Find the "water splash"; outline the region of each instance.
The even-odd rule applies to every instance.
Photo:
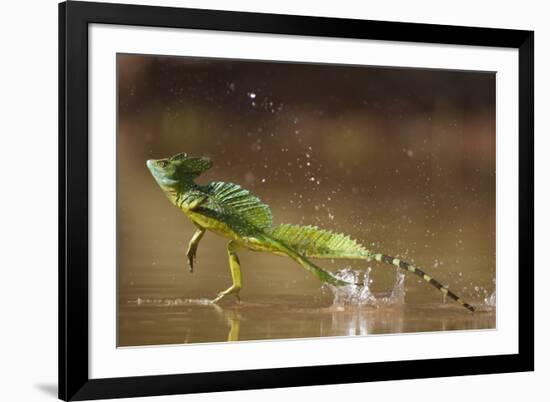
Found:
[[[489,307],[496,307],[496,289],[490,296],[485,298],[484,300],[484,304]]]
[[[394,284],[391,291],[382,293],[375,293],[371,291],[370,286],[372,280],[370,277],[371,267],[365,271],[355,270],[350,267],[346,267],[334,273],[338,278],[347,282],[356,283],[363,283],[363,286],[355,285],[337,286],[329,284],[324,284],[323,287],[329,289],[333,295],[333,307],[356,306],[373,306],[377,307],[402,305],[404,304],[405,290],[404,283],[405,273],[400,270],[396,269]]]
[[[214,303],[209,299],[204,298],[200,299],[182,299],[178,298],[174,299],[164,298],[143,298],[139,297],[136,299],[127,301],[130,304],[142,305],[157,306],[167,306],[190,305],[210,305]]]

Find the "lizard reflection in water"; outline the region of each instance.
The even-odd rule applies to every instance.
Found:
[[[227,337],[227,342],[240,341],[240,326],[242,318],[240,312],[232,310],[227,310],[222,308],[216,304],[212,304],[216,312],[224,317],[229,328],[229,331]]]
[[[348,236],[312,226],[302,226],[287,224],[273,226],[270,208],[247,190],[236,184],[223,182],[213,182],[203,185],[195,183],[195,179],[212,166],[211,160],[204,157],[193,157],[181,152],[169,158],[146,161],[147,166],[158,184],[171,202],[185,213],[197,228],[188,246],[187,254],[190,272],[193,271],[199,242],[207,230],[230,239],[227,248],[233,285],[219,293],[213,302],[218,302],[227,295],[234,294],[238,299],[242,284],[242,279],[239,260],[236,252],[240,249],[268,252],[289,257],[316,276],[322,281],[336,286],[355,285],[362,286],[362,283],[349,283],[324,270],[313,263],[310,259],[350,259],[373,260],[395,266],[417,275],[446,295],[473,312],[475,309],[438,281],[414,265],[391,256],[369,250]]]

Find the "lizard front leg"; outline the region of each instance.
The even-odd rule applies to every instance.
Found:
[[[208,196],[203,193],[199,191],[191,191],[187,192],[178,194],[174,202],[177,207],[181,208],[184,212],[189,211],[193,211],[195,210],[208,201]]]
[[[234,293],[239,301],[239,292],[242,287],[242,279],[239,260],[237,255],[235,251],[238,247],[238,243],[231,241],[228,244],[227,249],[229,258],[229,262],[233,284],[229,288],[224,291],[218,293],[218,296],[211,302],[215,303],[217,302],[227,295]]]
[[[200,241],[205,233],[205,229],[197,225],[197,229],[193,235],[188,245],[187,253],[186,253],[188,260],[189,270],[192,274],[194,268],[194,264],[196,260],[197,249]]]

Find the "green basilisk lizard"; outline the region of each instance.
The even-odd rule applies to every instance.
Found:
[[[310,259],[324,258],[337,259],[359,259],[374,260],[395,266],[417,275],[472,312],[476,310],[439,282],[414,265],[391,256],[369,250],[348,236],[312,226],[302,226],[287,224],[273,226],[270,208],[247,190],[235,184],[223,182],[213,182],[203,185],[195,183],[195,179],[212,166],[211,160],[204,157],[191,157],[182,152],[169,158],[147,161],[147,166],[161,188],[171,202],[185,213],[197,228],[188,246],[187,255],[189,268],[192,273],[196,260],[198,244],[207,230],[230,239],[227,248],[233,285],[219,293],[213,302],[217,302],[227,295],[234,294],[238,299],[242,284],[242,278],[237,250],[242,249],[268,252],[289,257],[323,281],[337,286],[354,285],[362,286],[362,283],[349,283],[315,265]]]

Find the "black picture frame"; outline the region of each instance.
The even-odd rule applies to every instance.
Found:
[[[528,371],[534,370],[534,83],[534,32],[529,31],[359,20],[146,6],[97,3],[72,1],[59,4],[59,398],[66,400],[80,400],[222,391],[420,378]],[[89,379],[88,320],[88,184],[88,25],[93,23],[155,27],[187,28],[207,30],[313,36],[514,48],[519,50],[519,95],[518,99],[519,121],[519,253],[521,260],[518,264],[519,288],[518,354],[321,366],[115,378]]]

